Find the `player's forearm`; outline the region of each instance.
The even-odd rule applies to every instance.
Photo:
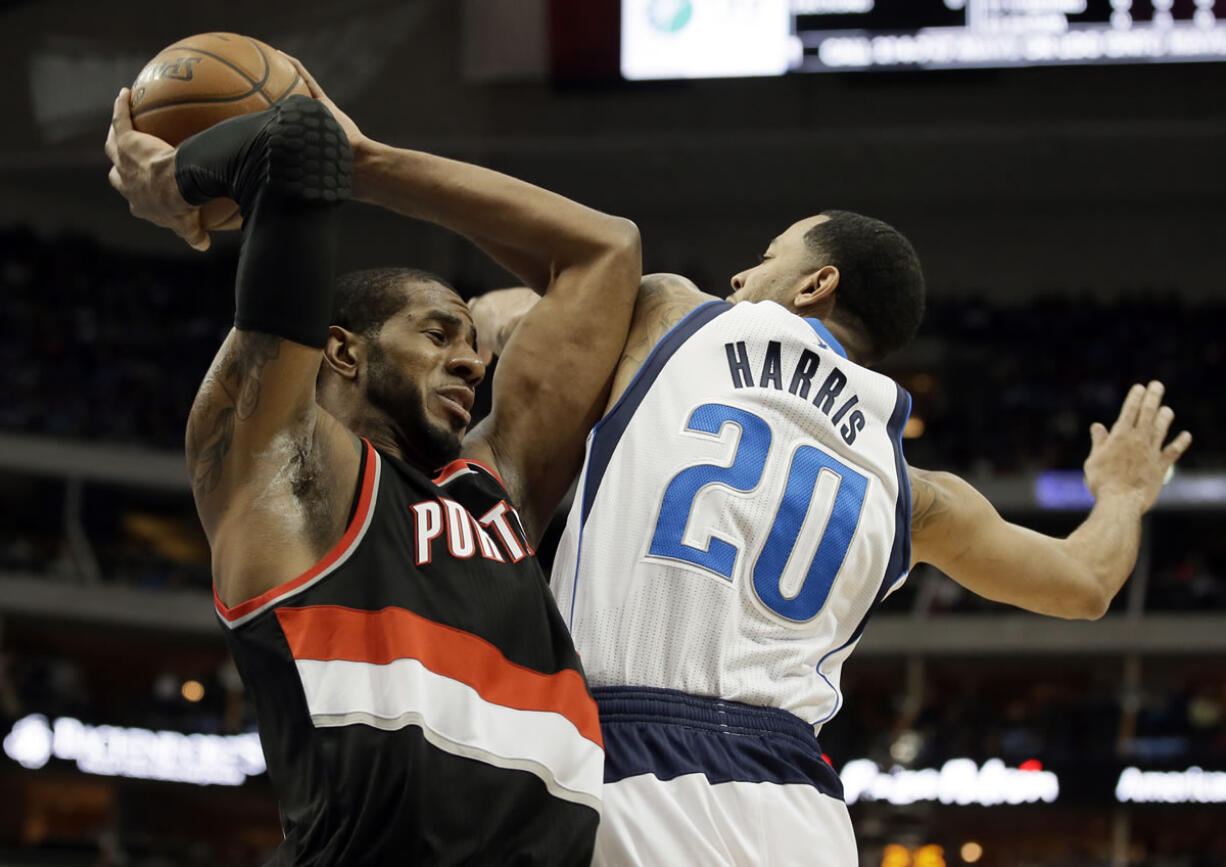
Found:
[[[1100,617],[1130,570],[1136,554],[1137,510],[1117,499],[1103,498],[1075,533],[1065,539],[1045,535],[1004,520],[982,495],[958,476],[910,468],[913,495],[912,546],[914,562],[931,562],[959,583],[979,596],[1043,615],[1074,619],[1093,619]]]
[[[328,335],[336,255],[336,206],[349,197],[351,158],[348,148],[330,148],[331,155],[308,165],[304,154],[323,149],[329,135],[338,139],[340,128],[321,102],[303,97],[292,97],[282,105],[224,121],[185,141],[176,151],[175,176],[180,194],[194,206],[225,195],[238,201],[244,217],[244,233],[236,280],[236,327],[242,330],[272,334],[321,350]],[[302,125],[303,117],[315,125]]]
[[[1091,584],[1091,597],[1099,614],[1103,613],[1133,571],[1138,554],[1144,505],[1135,499],[1124,496],[1109,496],[1100,499],[1085,520],[1061,545],[1063,551],[1084,569],[1085,580]]]
[[[1003,529],[989,534],[992,540],[985,551],[976,556],[962,575],[951,572],[954,577],[983,596],[1040,614],[1069,619],[1097,619],[1105,614],[1111,601],[1130,574],[1136,558],[1139,536],[1139,512],[1123,501],[1102,501],[1072,535],[1063,539],[1045,535],[1014,524],[1005,524]]]
[[[638,233],[631,222],[602,213],[528,183],[491,170],[421,152],[394,148],[375,142],[364,142],[355,152],[354,191],[356,198],[413,217],[438,224],[469,238],[531,288],[543,292],[554,275],[567,268],[588,265],[607,255],[632,251],[637,255]]]

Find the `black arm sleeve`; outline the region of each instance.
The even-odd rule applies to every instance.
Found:
[[[265,111],[226,120],[181,143],[176,155],[176,181],[186,202],[198,205],[217,197],[229,197],[238,202],[244,221],[244,235],[236,282],[236,328],[279,335],[308,346],[323,348],[330,324],[336,262],[336,206],[350,196],[352,158],[345,133],[320,101],[295,95]]]

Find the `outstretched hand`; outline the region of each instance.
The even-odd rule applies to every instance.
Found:
[[[113,164],[109,174],[109,183],[127,199],[133,215],[172,230],[196,250],[208,250],[211,238],[202,226],[199,208],[192,207],[180,195],[175,176],[175,149],[157,137],[136,131],[132,124],[128,88],[122,88],[114,103],[112,119],[104,150]]]
[[[1090,430],[1092,442],[1091,452],[1084,465],[1086,484],[1096,499],[1115,496],[1134,498],[1142,510],[1148,510],[1156,500],[1169,470],[1191,445],[1192,437],[1186,429],[1163,447],[1175,413],[1169,406],[1161,405],[1165,387],[1155,379],[1148,386],[1134,385],[1127,394],[1119,416],[1110,430],[1100,423],[1094,423]]]

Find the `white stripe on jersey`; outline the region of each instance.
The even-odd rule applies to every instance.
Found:
[[[438,749],[500,767],[525,770],[538,776],[553,796],[600,810],[604,753],[600,746],[584,737],[567,717],[555,712],[520,709],[485,700],[471,685],[431,671],[418,659],[401,658],[382,664],[336,659],[295,659],[312,722],[317,727],[362,724],[386,730],[396,730],[412,725],[420,727],[426,739]]]
[[[709,303],[691,313],[658,344],[621,400],[589,436],[587,459],[553,570],[552,586],[592,685],[652,686],[785,709],[818,726],[840,706],[839,674],[876,602],[900,584],[909,565],[910,494],[901,449],[901,431],[910,411],[910,396],[890,379],[851,362],[831,334],[818,321],[799,318],[774,303]]]

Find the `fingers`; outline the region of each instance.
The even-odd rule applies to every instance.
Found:
[[[478,354],[487,366],[491,363],[493,356],[493,326],[484,315],[484,307],[488,302],[483,301],[483,296],[477,296],[467,301],[477,335],[477,344]]]
[[[327,96],[311,74],[299,60],[283,51],[277,50],[282,56],[293,65],[306,84],[312,96],[318,99],[323,99]]]
[[[1097,449],[1106,439],[1108,435],[1108,431],[1103,424],[1096,422],[1091,425],[1090,430],[1092,445],[1092,450]]]
[[[1152,422],[1152,441],[1157,444],[1161,444],[1165,440],[1174,416],[1174,411],[1168,406],[1162,406],[1157,412]]]
[[[1141,402],[1145,394],[1145,389],[1141,384],[1136,384],[1131,387],[1126,396],[1113,428],[1128,427],[1135,425]]]
[[[117,167],[112,166],[108,174],[108,180],[110,184],[114,189],[122,194],[124,192],[121,178]]]
[[[1164,392],[1164,384],[1154,379],[1148,385],[1143,394],[1137,416],[1137,425],[1143,429],[1152,424],[1161,405]]]
[[[181,233],[180,236],[190,247],[199,252],[205,252],[211,247],[211,237],[201,229],[197,231],[186,233]]]
[[[211,239],[209,235],[202,227],[200,211],[196,210],[186,219],[181,227],[176,229],[176,233],[180,235],[192,248],[202,252],[208,250],[211,244]]]
[[[1162,455],[1168,466],[1174,464],[1187,450],[1191,444],[1192,440],[1192,436],[1189,431],[1183,431],[1162,450]]]
[[[105,154],[114,165],[118,162],[117,137],[113,122],[108,128],[108,132],[104,147]]]
[[[120,90],[114,102],[111,123],[113,131],[117,137],[133,129],[130,108],[130,90],[125,87]]]

